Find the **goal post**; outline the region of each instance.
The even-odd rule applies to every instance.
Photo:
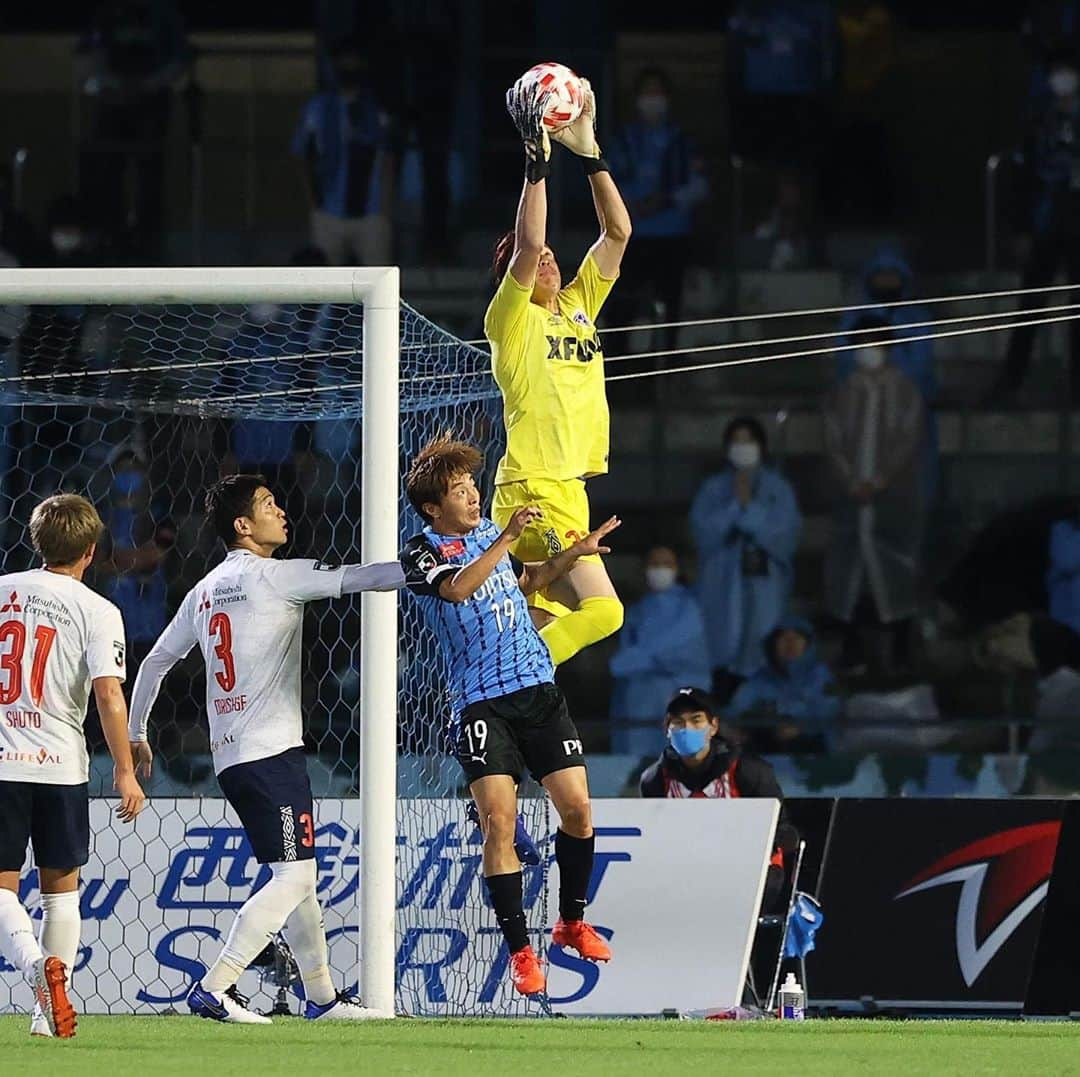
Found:
[[[361,560],[395,560],[399,533],[399,272],[397,268],[281,267],[183,267],[163,268],[0,269],[0,305],[212,304],[293,303],[364,304],[361,378],[363,383]],[[364,594],[361,603],[360,797],[361,801],[361,989],[366,1005],[389,1011],[394,1009],[397,655],[397,594]],[[1,395],[7,403],[41,383],[54,387],[59,376],[77,385],[79,372],[45,373],[4,379]]]

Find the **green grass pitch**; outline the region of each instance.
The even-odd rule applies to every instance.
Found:
[[[123,1017],[83,1016],[75,1040],[58,1041],[29,1037],[26,1017],[0,1017],[0,1071],[13,1077],[68,1074],[78,1077],[230,1077],[258,1077],[354,1074],[420,1074],[430,1077],[494,1074],[504,1077],[572,1077],[598,1075],[783,1075],[787,1077],[858,1074],[1026,1074],[1042,1077],[1080,1073],[1080,1025],[1056,1022],[828,1020],[802,1023],[542,1020],[523,1021],[407,1020],[350,1025],[309,1023],[295,1018],[278,1019],[272,1027],[225,1026],[189,1017]]]

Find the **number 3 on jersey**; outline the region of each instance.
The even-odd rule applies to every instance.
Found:
[[[10,705],[18,700],[22,691],[22,663],[26,640],[26,626],[22,621],[10,620],[0,625],[0,646],[7,645],[6,653],[0,654],[0,668],[6,676],[6,681],[0,687],[0,705]],[[34,633],[35,646],[30,679],[30,694],[34,707],[40,707],[42,699],[46,663],[57,633],[56,629],[39,624]]]
[[[215,680],[224,692],[231,692],[235,686],[236,678],[232,650],[232,633],[230,617],[226,614],[218,611],[211,618],[209,624],[209,636],[216,637],[218,641],[214,648],[214,654],[222,662],[222,668],[214,673]]]

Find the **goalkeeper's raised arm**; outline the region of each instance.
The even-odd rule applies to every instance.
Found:
[[[598,145],[595,133],[596,114],[595,96],[587,79],[582,79],[585,101],[581,114],[575,122],[553,134],[553,138],[582,159],[592,192],[594,204],[601,229],[599,238],[590,250],[602,276],[613,279],[617,275],[631,235],[630,215]]]

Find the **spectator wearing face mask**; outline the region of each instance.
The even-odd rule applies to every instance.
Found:
[[[865,655],[864,637],[868,628],[885,637],[875,652],[875,664],[883,671],[906,665],[909,655],[911,619],[917,610],[925,497],[918,464],[925,434],[925,408],[916,384],[889,361],[892,329],[881,314],[868,311],[853,327],[858,330],[878,330],[856,337],[864,343],[855,353],[858,369],[831,391],[824,408],[826,447],[840,491],[826,563],[826,608],[845,626],[845,662],[852,667],[862,666]]]
[[[611,707],[613,752],[646,752],[652,750],[656,739],[655,718],[679,684],[707,682],[710,668],[705,642],[705,626],[696,594],[679,579],[678,555],[665,545],[651,548],[646,558],[645,577],[648,593],[628,608],[618,639],[618,649],[609,662],[614,684]]]
[[[706,479],[694,499],[689,517],[698,557],[698,591],[706,623],[707,641],[717,696],[726,701],[737,683],[760,666],[762,642],[784,614],[791,592],[793,559],[801,531],[801,519],[793,488],[767,460],[767,438],[762,424],[750,416],[730,421],[722,437],[726,464],[722,471]]]
[[[1080,58],[1074,48],[1060,49],[1047,59],[1045,92],[1035,96],[1030,127],[1022,155],[1021,213],[1027,235],[1021,245],[1028,248],[1021,281],[1023,289],[1037,289],[1049,285],[1061,268],[1069,281],[1080,277]],[[986,397],[989,405],[1011,402],[1027,376],[1037,326],[1029,325],[1011,330],[1005,366]],[[1075,320],[1069,323],[1070,390],[1073,402],[1080,400],[1080,326]],[[1020,312],[1031,311],[1046,305],[1048,298],[1055,305],[1069,300],[1047,297],[1046,293],[1032,292],[1021,297]]]
[[[304,160],[311,205],[311,242],[325,252],[330,264],[389,265],[392,251],[391,219],[397,162],[396,137],[386,101],[377,94],[367,53],[357,44],[346,41],[337,46],[334,57],[335,88],[312,97],[306,104],[293,139],[292,152]]]
[[[783,886],[785,858],[795,852],[799,841],[798,832],[786,821],[783,806],[783,793],[772,766],[765,760],[744,754],[723,736],[717,708],[712,698],[700,688],[684,687],[675,694],[666,707],[664,725],[668,743],[659,758],[640,775],[640,796],[649,798],[712,799],[767,797],[781,802],[781,814],[775,837],[775,847],[766,882],[762,908],[771,909]]]
[[[676,321],[680,318],[683,275],[687,254],[687,242],[693,234],[693,211],[709,193],[703,158],[671,114],[671,85],[667,73],[657,68],[642,69],[635,82],[635,117],[618,132],[608,148],[608,155],[634,222],[634,242],[628,250],[623,268],[625,278],[633,282],[636,289],[645,289],[658,321]],[[674,342],[674,331],[668,331],[664,339]],[[641,291],[631,298],[640,305]]]
[[[863,291],[865,304],[882,303],[882,308],[877,313],[885,323],[894,327],[893,343],[889,347],[889,361],[917,386],[927,409],[927,425],[921,465],[924,488],[928,502],[932,500],[937,483],[938,443],[937,417],[933,409],[939,395],[932,340],[915,338],[928,335],[927,328],[907,328],[933,319],[929,308],[921,304],[885,306],[911,300],[913,291],[913,273],[909,262],[894,250],[883,248],[865,266],[863,272]],[[841,381],[859,368],[853,349],[836,352],[837,381]],[[845,334],[853,329],[862,312],[848,312],[840,323]],[[841,345],[855,345],[859,339],[845,335],[840,338]]]
[[[766,638],[763,647],[765,662],[754,674],[741,684],[725,710],[728,717],[765,716],[776,719],[775,725],[767,729],[753,729],[750,739],[757,750],[765,752],[789,752],[799,750],[820,750],[824,748],[823,734],[840,709],[840,701],[833,693],[833,676],[828,667],[819,659],[812,625],[802,618],[785,618]]]

